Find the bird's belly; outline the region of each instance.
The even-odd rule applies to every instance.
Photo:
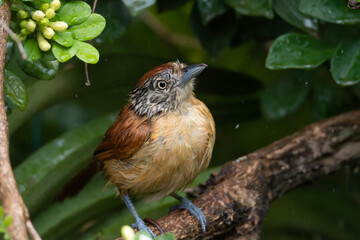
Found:
[[[149,141],[132,157],[138,168],[131,171],[134,171],[133,178],[127,185],[129,192],[137,195],[148,196],[154,199],[163,197],[179,190],[192,182],[200,172],[208,166],[211,156],[215,138],[215,132],[213,119],[209,111],[203,103],[196,99],[199,102],[197,107],[190,110],[185,113],[169,113],[156,120],[153,127]]]

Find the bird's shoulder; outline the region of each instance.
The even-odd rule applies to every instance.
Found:
[[[140,117],[131,109],[130,104],[127,104],[121,111],[114,122],[107,131],[102,141],[96,149],[94,153],[95,160],[103,161],[109,159],[114,159],[125,160],[133,155],[148,139],[150,135],[151,131],[151,124],[146,117]]]

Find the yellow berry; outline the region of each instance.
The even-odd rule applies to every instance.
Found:
[[[46,10],[45,13],[46,18],[50,19],[54,17],[55,15],[55,11],[51,8],[50,8]]]
[[[39,48],[43,51],[47,51],[50,50],[51,46],[49,42],[45,39],[41,33],[42,32],[37,32],[37,40]]]
[[[40,29],[43,34],[44,37],[48,39],[52,39],[52,38],[55,34],[54,30],[52,28],[48,27],[41,27]]]
[[[56,31],[63,31],[67,30],[68,26],[68,24],[66,22],[62,21],[58,21],[54,22],[50,22],[49,24],[49,27],[53,28]]]
[[[50,4],[50,8],[51,8],[55,11],[59,9],[61,5],[61,4],[60,0],[53,0]]]
[[[36,28],[36,23],[32,20],[31,19],[27,22],[26,26],[26,30],[27,28],[30,32],[34,32],[34,31]]]
[[[39,21],[45,17],[45,15],[42,11],[38,10],[34,11],[32,14],[32,18],[37,21]]]

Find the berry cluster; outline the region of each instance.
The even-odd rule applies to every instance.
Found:
[[[64,31],[68,29],[68,24],[63,21],[49,21],[54,18],[56,14],[56,11],[60,8],[61,4],[60,0],[54,0],[50,3],[45,3],[40,6],[40,10],[37,10],[31,13],[31,19],[27,12],[23,10],[18,11],[17,15],[19,19],[23,19],[22,20],[19,25],[21,26],[20,34],[18,34],[18,38],[22,41],[26,39],[29,34],[35,33],[39,48],[43,51],[47,51],[50,50],[51,46],[49,42],[45,39],[51,40],[55,34],[55,31]]]

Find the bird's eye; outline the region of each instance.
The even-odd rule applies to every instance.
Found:
[[[162,90],[166,88],[167,86],[167,82],[166,82],[162,80],[158,81],[157,84],[158,88]]]

